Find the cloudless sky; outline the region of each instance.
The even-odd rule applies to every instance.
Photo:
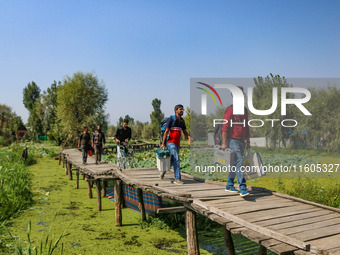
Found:
[[[149,121],[152,109],[151,102],[154,98],[162,99],[162,110],[167,115],[172,114],[174,105],[180,103],[189,106],[190,98],[190,78],[247,77],[265,76],[271,73],[289,77],[339,77],[340,57],[340,1],[332,0],[326,1],[298,0],[274,1],[259,1],[245,0],[241,1],[157,0],[130,1],[98,0],[18,1],[0,1],[0,104],[7,104],[26,121],[29,115],[22,102],[22,91],[29,82],[34,81],[44,91],[54,80],[60,81],[78,71],[93,72],[104,82],[109,94],[106,110],[110,115],[111,124],[116,124],[119,117],[128,114],[136,120]]]

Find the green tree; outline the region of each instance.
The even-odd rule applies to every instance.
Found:
[[[12,111],[11,107],[8,106],[4,104],[0,104],[0,135],[3,135],[3,130],[10,121],[12,117]]]
[[[152,125],[147,122],[146,124],[145,122],[142,133],[142,137],[145,139],[151,139],[153,138],[153,134]]]
[[[123,125],[123,123],[124,119],[130,120],[129,121],[129,126],[132,127],[133,127],[135,122],[134,118],[130,117],[129,115],[125,115],[125,117],[123,118],[124,117],[120,117],[117,123],[117,128]]]
[[[144,125],[145,124],[140,121],[136,121],[134,126],[133,127],[132,132],[132,136],[134,139],[138,139],[142,138],[144,126]]]
[[[43,92],[42,99],[42,104],[44,109],[43,126],[43,130],[46,134],[51,131],[53,126],[56,122],[57,118],[56,110],[57,104],[57,92],[60,85],[61,87],[61,83],[59,80],[58,84],[55,80],[47,90]],[[53,139],[55,137],[51,136],[52,140]]]
[[[186,128],[189,134],[191,134],[190,131],[191,133],[190,129],[191,121],[191,111],[190,107],[187,107],[185,113],[186,111],[186,115],[184,117],[185,122],[186,126]]]
[[[36,99],[40,97],[40,89],[33,80],[30,84],[29,82],[28,85],[24,88],[23,93],[23,102],[26,109],[30,112],[34,109],[34,105],[36,101]]]
[[[107,131],[106,134],[107,137],[113,137],[115,136],[116,128],[114,125],[108,125]]]
[[[29,112],[29,114],[28,123],[33,133],[38,133],[42,132],[42,119],[40,118],[41,114],[36,112],[36,110],[41,110],[41,106],[40,105],[36,106],[36,102],[37,104],[41,103],[40,98],[40,89],[34,81],[33,81],[27,85],[23,90],[23,103],[25,107]]]
[[[290,133],[293,133],[293,128],[284,127],[277,122],[274,122],[274,127],[272,127],[272,124],[264,120],[267,119],[282,119],[281,112],[281,88],[286,87],[292,87],[292,85],[288,83],[285,77],[281,77],[277,75],[270,74],[270,75],[264,78],[260,77],[254,78],[255,86],[253,90],[253,104],[255,109],[262,110],[266,110],[271,108],[273,100],[272,99],[273,88],[278,88],[278,103],[277,108],[275,112],[269,115],[263,116],[257,116],[253,119],[262,119],[265,124],[263,127],[258,128],[259,135],[269,138],[270,144],[271,146],[275,147],[281,142],[285,145]],[[294,119],[294,109],[291,105],[287,105],[287,113],[284,119]],[[290,98],[294,98],[294,94],[288,94],[287,97]],[[249,112],[251,120],[253,115]]]
[[[151,122],[152,136],[154,137],[158,137],[160,133],[160,124],[163,118],[164,118],[164,114],[161,110],[161,100],[156,98],[152,100],[153,111],[150,115]]]
[[[193,111],[191,111],[190,114],[190,135],[196,139],[207,138],[208,132],[209,127],[210,127],[212,122],[209,122],[209,117],[205,115],[198,114]]]
[[[16,115],[16,113],[12,111],[12,108],[7,105],[3,104],[0,104],[0,134],[3,138],[1,140],[5,141],[5,145],[9,143],[13,140],[15,140],[16,134],[19,127],[19,126],[23,125],[23,123],[21,117]]]
[[[294,134],[294,146],[298,148],[305,148],[332,151],[340,151],[340,112],[334,109],[340,109],[340,103],[339,99],[340,95],[340,90],[334,86],[330,87],[317,89],[313,88],[308,89],[311,93],[311,100],[304,105],[310,112],[313,116],[306,116],[299,112],[297,119],[301,120],[298,125]]]
[[[72,77],[67,76],[60,87],[59,85],[57,93],[57,105],[56,109],[57,115],[57,121],[55,126],[53,127],[62,133],[62,141],[67,144],[71,145],[75,145],[79,135],[84,126],[88,126],[90,129],[94,130],[97,125],[107,126],[107,116],[104,112],[104,106],[108,99],[107,91],[103,82],[99,82],[97,76],[91,73],[76,72]]]

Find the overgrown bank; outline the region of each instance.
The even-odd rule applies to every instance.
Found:
[[[1,182],[0,193],[0,223],[15,215],[30,206],[32,202],[31,183],[31,176],[26,166],[32,165],[36,162],[36,158],[40,158],[44,156],[48,156],[52,157],[55,156],[55,151],[47,148],[47,147],[41,144],[27,143],[14,143],[7,147],[3,147],[0,151],[0,178]]]
[[[97,212],[95,193],[93,199],[88,199],[87,182],[80,181],[80,189],[75,189],[75,181],[69,181],[63,168],[58,165],[58,161],[50,157],[38,158],[36,164],[29,166],[28,169],[32,176],[31,181],[31,189],[33,202],[19,217],[12,219],[7,223],[6,227],[14,239],[5,231],[1,231],[0,238],[0,254],[13,254],[16,244],[16,240],[20,240],[23,250],[27,250],[29,244],[27,240],[27,225],[31,222],[30,238],[33,251],[40,246],[41,240],[44,240],[51,227],[50,237],[55,241],[64,233],[69,235],[63,238],[55,253],[60,254],[62,246],[65,254],[167,254],[171,253],[182,254],[187,254],[187,249],[184,218],[183,214],[159,216],[150,216],[147,222],[141,223],[139,214],[123,207],[123,227],[114,227],[114,204],[108,199],[102,199],[103,211]],[[201,254],[224,254],[225,246],[223,241],[222,228],[218,225],[213,223],[205,217],[201,216],[198,219]],[[258,245],[239,235],[234,235],[236,249],[241,254],[253,254],[258,250]]]
[[[80,181],[80,189],[76,191],[74,182],[68,181],[63,168],[52,158],[37,158],[37,164],[31,165],[28,169],[32,175],[31,183],[33,199],[33,204],[18,217],[9,221],[6,227],[15,239],[26,240],[28,222],[31,221],[31,246],[39,246],[42,233],[46,234],[52,225],[51,235],[59,236],[66,229],[70,235],[62,239],[64,254],[142,254],[162,254],[168,254],[171,249],[179,254],[186,254],[186,240],[184,235],[169,228],[161,229],[154,227],[143,229],[139,226],[139,214],[127,209],[123,208],[123,227],[119,228],[114,226],[114,204],[108,199],[102,199],[103,211],[97,212],[95,193],[93,199],[88,199],[87,182]],[[1,230],[0,254],[14,254],[15,242],[7,232]],[[23,247],[28,247],[27,241],[22,243]],[[56,254],[60,254],[61,246],[56,250]],[[201,254],[210,254],[203,250]]]

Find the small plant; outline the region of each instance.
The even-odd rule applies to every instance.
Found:
[[[45,237],[43,232],[41,236],[40,242],[37,242],[39,246],[32,246],[32,243],[36,243],[31,239],[32,230],[31,221],[29,221],[27,231],[27,240],[16,239],[15,248],[14,254],[17,255],[21,255],[25,254],[32,255],[50,255],[54,254],[58,247],[59,246],[61,246],[60,250],[60,254],[63,254],[63,243],[60,243],[62,239],[69,235],[71,234],[65,232],[69,229],[68,228],[59,236],[55,239],[53,235],[51,236],[50,237],[51,233],[52,225],[49,229]],[[15,238],[5,226],[3,226],[3,227],[8,234],[9,234],[12,239],[15,239]],[[22,243],[28,243],[28,247],[23,247]]]

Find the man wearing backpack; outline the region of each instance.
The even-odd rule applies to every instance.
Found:
[[[191,139],[189,135],[186,130],[185,120],[182,117],[184,112],[183,105],[175,105],[174,111],[175,109],[175,116],[170,116],[167,120],[166,125],[166,129],[162,141],[161,148],[165,148],[167,143],[167,147],[171,154],[171,162],[173,166],[175,179],[174,184],[182,185],[180,169],[180,159],[179,155],[180,145],[181,134],[182,130],[184,134],[187,139]],[[160,177],[163,179],[166,172],[162,172]],[[168,135],[169,137],[167,141]]]
[[[244,115],[233,115],[233,107],[232,105],[227,108],[225,112],[224,117],[227,123],[223,124],[222,129],[222,141],[221,150],[225,150],[227,148],[231,148],[234,152],[234,169],[231,169],[228,176],[226,187],[226,191],[235,193],[240,192],[240,196],[243,197],[250,195],[247,189],[246,182],[243,172],[241,171],[241,167],[243,164],[243,160],[245,147],[250,148],[249,132],[248,119],[248,112],[246,108],[244,110]],[[239,192],[234,186],[235,173],[239,184]],[[242,87],[239,87],[242,91],[244,93]]]
[[[102,126],[98,125],[97,130],[93,135],[92,142],[92,148],[93,146],[95,150],[95,154],[96,164],[99,164],[101,160],[102,149],[105,148],[105,134],[102,132],[101,127]]]

